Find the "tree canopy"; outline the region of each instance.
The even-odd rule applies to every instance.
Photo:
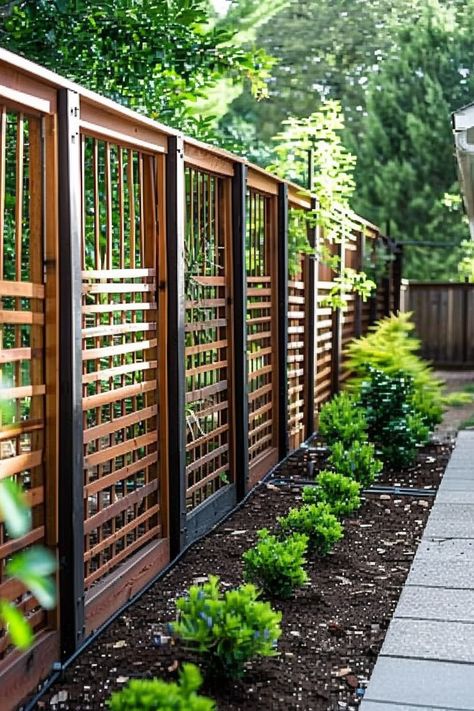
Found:
[[[186,131],[205,136],[210,120],[192,109],[192,105],[207,94],[222,78],[238,82],[248,80],[255,96],[265,93],[265,81],[272,62],[262,50],[242,47],[241,25],[217,18],[208,0],[27,0],[12,4],[9,12],[5,11],[0,28],[0,41],[3,46],[135,109]],[[255,11],[256,0],[246,0],[245,12],[241,11],[240,24]]]

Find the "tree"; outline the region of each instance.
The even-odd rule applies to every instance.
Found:
[[[474,3],[461,12],[443,8],[439,2],[429,2],[418,21],[400,29],[395,40],[396,49],[383,62],[378,73],[370,80],[367,93],[367,113],[362,123],[361,134],[353,137],[358,156],[356,180],[358,186],[354,207],[365,216],[379,224],[388,226],[393,237],[401,241],[438,243],[442,248],[406,247],[405,276],[417,279],[434,279],[455,278],[459,253],[455,248],[468,233],[462,219],[458,201],[449,200],[449,195],[458,193],[450,118],[451,112],[474,97],[474,46],[471,41],[474,28]]]
[[[0,24],[0,41],[3,46],[66,76],[82,84],[163,122],[202,136],[208,131],[210,119],[197,117],[190,107],[196,99],[204,96],[223,76],[239,82],[248,79],[256,96],[263,92],[271,62],[264,52],[243,48],[237,37],[238,31],[227,23],[216,19],[208,0],[25,0],[12,5]]]
[[[278,15],[262,26],[257,35],[257,43],[277,59],[269,86],[269,100],[257,104],[252,101],[249,92],[244,92],[235,100],[230,114],[221,123],[223,139],[229,147],[238,148],[241,141],[252,157],[263,164],[268,158],[271,139],[278,131],[282,121],[292,115],[298,117],[308,116],[317,110],[323,99],[336,99],[341,101],[347,125],[359,124],[364,112],[366,83],[393,43],[393,28],[398,25],[411,22],[419,16],[424,0],[309,0],[293,0]]]

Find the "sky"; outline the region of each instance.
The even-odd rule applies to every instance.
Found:
[[[222,15],[226,13],[229,4],[231,0],[212,0],[212,2],[217,12]]]

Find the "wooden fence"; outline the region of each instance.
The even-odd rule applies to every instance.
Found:
[[[464,283],[432,283],[410,282],[404,298],[405,309],[412,312],[417,334],[422,344],[422,355],[439,367],[456,368],[474,368],[474,284]]]
[[[12,709],[58,663],[70,657],[86,638],[159,572],[181,549],[223,517],[270,468],[313,433],[318,407],[340,388],[343,345],[397,305],[397,279],[394,269],[370,303],[351,296],[347,311],[333,311],[323,303],[336,275],[307,254],[288,272],[288,222],[300,211],[314,209],[314,202],[294,186],[234,156],[200,143],[73,84],[21,58],[0,49],[0,363],[4,395],[15,403],[15,420],[0,427],[0,478],[14,476],[24,486],[33,511],[33,530],[21,539],[12,540],[0,522],[0,593],[26,613],[36,633],[34,646],[25,654],[14,650],[5,628],[0,633],[0,709]],[[6,578],[5,565],[11,555],[36,542],[57,552],[59,605],[51,614],[43,610],[23,586]],[[360,267],[365,252],[384,239],[376,227],[354,217],[355,240],[341,245],[345,264]],[[308,236],[314,244],[318,236],[313,228]]]

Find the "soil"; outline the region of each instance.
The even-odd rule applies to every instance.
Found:
[[[345,537],[326,558],[311,558],[308,567],[310,582],[298,591],[292,600],[272,603],[284,613],[278,657],[255,660],[249,664],[245,677],[238,682],[206,682],[201,691],[216,700],[219,711],[260,711],[279,710],[332,711],[357,708],[364,688],[370,676],[432,505],[434,497],[367,494],[357,515],[345,521]],[[194,582],[201,582],[210,573],[219,575],[226,584],[234,586],[242,582],[241,554],[255,542],[257,529],[274,526],[276,517],[301,501],[301,489],[296,480],[307,477],[308,452],[300,452],[276,471],[273,479],[258,487],[245,506],[205,538],[194,545],[180,563],[109,627],[78,659],[39,703],[38,709],[76,709],[95,711],[106,708],[105,700],[131,677],[176,678],[176,667],[184,660],[194,660],[167,636],[167,623],[175,618],[175,600]],[[403,473],[385,472],[378,483],[418,487],[437,487],[449,458],[451,444],[430,444],[420,451],[416,465]],[[293,483],[275,485],[279,479],[293,477]]]

